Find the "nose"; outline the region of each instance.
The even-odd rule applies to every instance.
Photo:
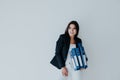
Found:
[[[75,29],[70,30],[73,31]]]

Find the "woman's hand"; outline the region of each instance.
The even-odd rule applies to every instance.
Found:
[[[64,76],[68,76],[68,71],[66,67],[62,67],[62,75]]]

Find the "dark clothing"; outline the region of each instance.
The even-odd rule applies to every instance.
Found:
[[[55,55],[51,61],[50,62],[50,63],[59,69],[60,69],[65,66],[65,61],[66,61],[69,48],[70,44],[70,37],[64,34],[61,34],[59,37],[59,38],[56,42]],[[80,38],[76,37],[74,38],[76,43],[76,47],[78,47],[77,43],[82,43],[82,40]],[[86,57],[87,62],[88,60],[88,58]]]

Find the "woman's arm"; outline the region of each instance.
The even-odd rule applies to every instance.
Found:
[[[58,40],[56,42],[55,54],[57,59],[58,64],[61,70],[62,67],[65,67],[65,62],[62,56],[62,50],[64,42],[62,35],[60,35]]]

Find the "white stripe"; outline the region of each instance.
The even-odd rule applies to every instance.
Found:
[[[79,55],[78,57],[80,64],[80,66],[83,66],[81,57]]]
[[[74,56],[75,62],[77,67],[78,65],[79,67],[78,61],[76,56]]]
[[[83,57],[83,58],[85,66],[87,65],[86,62],[86,58],[84,54]]]

